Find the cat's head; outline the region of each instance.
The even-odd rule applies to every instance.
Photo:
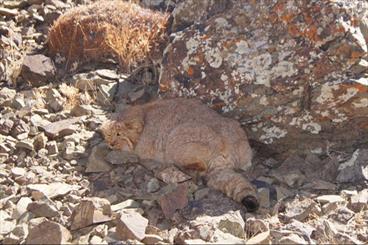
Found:
[[[133,150],[138,140],[140,135],[143,130],[143,122],[139,120],[119,121],[121,120],[109,120],[102,124],[100,128],[104,138],[109,147],[115,150]]]

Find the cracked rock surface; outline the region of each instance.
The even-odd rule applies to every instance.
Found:
[[[335,149],[347,148],[346,142],[350,141],[350,150],[354,149],[354,145],[366,143],[367,128],[366,117],[368,105],[367,80],[368,3],[364,0],[340,1],[287,1],[283,0],[273,1],[201,1],[190,0],[179,3],[173,13],[173,25],[172,41],[165,50],[160,79],[160,90],[163,95],[171,97],[182,96],[199,98],[215,109],[231,117],[238,119],[246,128],[251,138],[266,145],[279,152],[295,152],[304,153],[326,151],[326,142],[332,143]]]

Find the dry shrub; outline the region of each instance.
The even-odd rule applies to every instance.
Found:
[[[126,71],[131,67],[137,65],[147,58],[155,59],[157,55],[161,56],[164,45],[167,39],[166,30],[169,15],[143,8],[136,4],[132,3],[115,0],[116,1],[100,1],[90,5],[76,7],[58,18],[50,30],[48,37],[48,45],[50,54],[55,57],[58,54],[66,59],[66,65],[67,69],[72,68],[75,64],[93,61],[99,61],[104,58],[113,58],[118,59],[121,68]]]

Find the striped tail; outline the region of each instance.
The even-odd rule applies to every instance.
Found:
[[[231,169],[225,168],[227,169],[215,169],[207,173],[207,185],[212,188],[221,191],[229,197],[238,202],[243,204],[247,209],[247,211],[252,212],[256,211],[258,209],[259,205],[257,198],[256,190],[249,181],[240,174]]]

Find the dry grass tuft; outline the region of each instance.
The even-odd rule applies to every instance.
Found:
[[[100,1],[90,5],[84,6],[80,6],[71,10],[58,18],[50,30],[48,37],[48,45],[50,54],[55,57],[59,54],[66,59],[66,68],[69,69],[75,66],[75,64],[93,61],[99,61],[104,58],[114,58],[118,60],[121,67],[124,71],[128,71],[132,66],[137,66],[147,58],[154,58],[161,53],[164,45],[167,39],[166,30],[169,15],[143,8],[136,4],[115,0],[113,1]]]

